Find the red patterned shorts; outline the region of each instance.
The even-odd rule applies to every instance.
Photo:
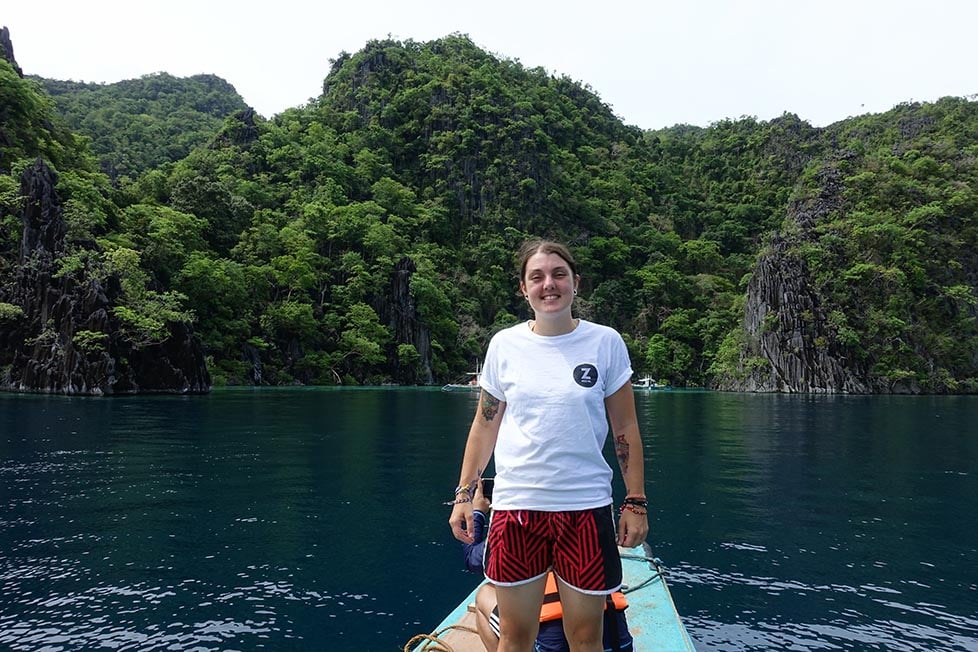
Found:
[[[486,576],[493,583],[505,586],[513,586],[527,583],[541,577],[552,568],[557,576],[567,584],[585,593],[608,594],[620,589],[622,579],[621,563],[617,547],[612,510],[610,506],[581,511],[551,512],[524,510],[498,510],[493,512],[486,544],[484,563]]]

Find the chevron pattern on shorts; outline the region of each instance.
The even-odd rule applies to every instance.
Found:
[[[547,512],[520,510],[497,511],[492,516],[484,559],[486,575],[493,581],[508,584],[517,584],[541,576],[552,567],[559,577],[572,586],[585,591],[602,592],[616,588],[621,583],[621,570],[610,507],[589,510],[568,512]]]
[[[605,565],[600,544],[600,535],[594,515],[593,511],[564,513],[558,515],[554,520],[556,545],[560,552],[557,556],[559,568],[555,568],[555,572],[567,583],[580,589],[591,591],[600,591],[606,589]]]
[[[546,530],[547,522],[546,513],[519,510],[494,513],[488,536],[485,569],[487,577],[497,582],[508,583],[518,583],[542,575],[552,565],[551,550],[551,541]]]

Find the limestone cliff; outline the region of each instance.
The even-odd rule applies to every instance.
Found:
[[[11,391],[93,395],[129,394],[143,392],[207,392],[211,386],[200,343],[186,323],[168,323],[169,337],[159,343],[140,345],[127,338],[113,309],[120,303],[122,292],[117,275],[94,273],[96,255],[82,256],[87,268],[66,273],[61,263],[66,255],[66,226],[56,188],[57,176],[40,158],[22,174],[21,184],[23,233],[14,274],[0,284],[0,389]],[[88,253],[98,253],[97,247],[90,242]]]
[[[23,74],[22,70],[17,63],[14,54],[13,47],[8,28],[5,26],[0,29],[0,57],[10,63],[17,74],[23,79]]]
[[[410,291],[410,278],[416,271],[416,265],[410,258],[404,257],[396,264],[391,280],[390,291],[380,312],[381,319],[388,325],[394,335],[394,346],[405,344],[413,345],[420,358],[417,364],[403,364],[394,349],[389,357],[395,362],[393,377],[400,384],[433,384],[434,376],[431,367],[431,335],[417,312],[415,301]]]
[[[816,197],[796,201],[790,208],[786,228],[774,237],[767,252],[761,256],[748,285],[743,326],[745,337],[738,373],[718,379],[716,388],[734,391],[803,393],[865,393],[873,391],[867,372],[835,337],[820,298],[812,283],[806,263],[797,253],[799,244],[812,237],[812,229],[819,218],[843,208],[841,176],[833,165],[825,165],[819,175],[820,192]]]

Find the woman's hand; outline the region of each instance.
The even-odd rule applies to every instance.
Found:
[[[481,477],[477,483],[475,492],[472,499],[472,505],[474,509],[487,514],[491,507],[491,503],[485,496],[483,492],[483,481]]]
[[[474,529],[473,504],[470,500],[465,502],[455,504],[449,522],[454,537],[461,542],[468,544],[474,543],[474,539],[473,535]]]
[[[647,514],[638,514],[628,509],[624,509],[620,514],[618,528],[618,545],[627,548],[631,548],[639,545],[645,541],[649,530],[648,519]]]

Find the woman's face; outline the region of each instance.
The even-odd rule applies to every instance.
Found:
[[[547,254],[539,252],[528,258],[520,288],[527,297],[531,307],[537,315],[554,314],[566,310],[570,310],[578,280],[574,275],[569,264],[556,253]]]

